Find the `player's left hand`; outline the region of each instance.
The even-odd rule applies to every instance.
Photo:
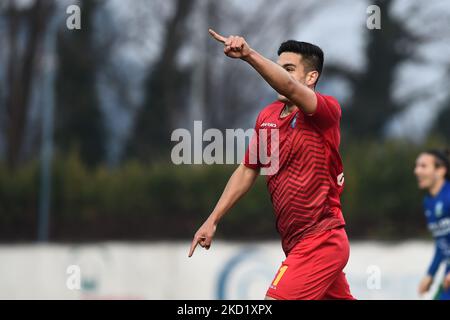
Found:
[[[217,33],[213,30],[209,28],[209,32],[212,37],[219,42],[223,43],[225,47],[224,48],[224,52],[228,57],[233,58],[237,58],[244,59],[249,56],[252,50],[243,37],[237,36],[233,36],[225,37]]]
[[[217,225],[209,219],[208,218],[198,230],[194,236],[188,256],[190,258],[193,254],[195,249],[198,244],[202,247],[208,250],[209,250],[210,247],[216,230]]]
[[[450,289],[450,272],[445,276],[444,283],[444,289],[446,290]]]

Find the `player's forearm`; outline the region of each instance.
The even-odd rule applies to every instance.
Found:
[[[303,109],[304,112],[309,114],[315,112],[316,108],[315,94],[312,90],[294,79],[286,70],[277,64],[261,55],[256,51],[252,49],[247,57],[243,58],[243,60],[250,64],[266,81],[269,85],[279,93],[289,99],[294,104]]]
[[[440,265],[442,261],[442,255],[440,250],[436,245],[435,253],[432,261],[428,269],[427,274],[432,277],[434,277],[435,274],[439,268]]]
[[[219,200],[209,218],[212,223],[217,224],[220,220],[234,205],[252,186],[258,175],[258,172],[252,169],[250,169],[241,164],[235,171],[229,180]]]

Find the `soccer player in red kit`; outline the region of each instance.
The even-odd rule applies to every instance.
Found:
[[[282,246],[286,256],[266,294],[266,299],[353,299],[343,270],[349,258],[349,246],[340,201],[340,195],[343,189],[344,179],[342,162],[339,154],[341,109],[336,99],[315,91],[315,87],[322,71],[323,63],[323,51],[318,47],[309,43],[290,40],[282,43],[278,51],[278,64],[265,58],[249,46],[243,37],[236,36],[224,37],[209,29],[211,37],[224,44],[224,52],[228,57],[241,59],[253,67],[278,93],[278,100],[263,109],[257,118],[255,128],[257,136],[260,129],[278,130],[278,170],[272,174],[267,175],[267,183],[276,217],[278,231],[282,239]],[[197,244],[209,250],[218,223],[222,216],[250,189],[263,166],[255,150],[249,147],[242,163],[235,171],[229,180],[222,195],[212,213],[195,234],[189,254],[191,257]],[[256,153],[257,161],[251,161],[254,157]]]

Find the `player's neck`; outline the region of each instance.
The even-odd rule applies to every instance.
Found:
[[[295,110],[296,110],[297,106],[296,106],[292,104],[286,104],[284,110],[285,117],[286,116],[290,114]]]
[[[287,104],[286,102],[282,113],[282,117],[285,117],[289,115],[294,111],[300,108],[293,104],[289,101]],[[313,86],[309,86],[307,87],[314,91],[315,91],[315,87]]]
[[[443,180],[438,181],[429,189],[429,193],[430,193],[432,197],[434,197],[440,192],[442,188],[445,183],[445,179],[441,179]]]

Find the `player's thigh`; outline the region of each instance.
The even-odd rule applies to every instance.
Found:
[[[279,269],[267,292],[267,296],[277,299],[285,299],[292,300],[303,299],[307,300],[316,299],[322,299],[329,288],[342,271],[348,260],[348,243],[341,243],[347,241],[338,230],[329,230],[317,236],[306,239],[295,248],[290,253]]]
[[[341,273],[337,276],[335,280],[330,286],[327,290],[323,298],[323,299],[330,300],[355,300],[350,291],[350,288],[346,278],[344,272],[339,272]]]

